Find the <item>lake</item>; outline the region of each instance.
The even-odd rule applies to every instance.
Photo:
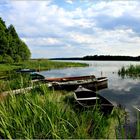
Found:
[[[108,99],[113,103],[115,104],[119,104],[123,105],[128,113],[130,121],[135,121],[136,117],[136,110],[132,107],[135,106],[140,106],[140,79],[135,79],[127,77],[123,78],[118,75],[118,70],[123,66],[129,66],[130,64],[139,65],[140,65],[140,62],[130,61],[66,61],[69,62],[75,62],[88,63],[89,65],[89,67],[68,68],[55,70],[45,71],[43,71],[40,73],[47,77],[62,77],[75,76],[90,75],[94,75],[97,77],[104,76],[108,77],[108,88],[103,90],[99,91],[99,95],[100,94]]]

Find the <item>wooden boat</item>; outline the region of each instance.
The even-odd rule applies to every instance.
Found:
[[[24,74],[28,75],[27,74],[31,77],[32,80],[40,80],[45,79],[45,77],[39,73],[35,71],[37,70],[34,69],[19,69],[15,71],[18,73]]]
[[[93,79],[96,77],[94,75],[91,75],[87,76],[83,76],[69,77],[55,78],[45,78],[44,81],[51,82],[63,82],[70,81],[83,80],[89,79]]]
[[[110,113],[112,111],[113,107],[114,107],[112,103],[104,97],[91,90],[85,88],[81,86],[80,86],[75,90],[74,95],[74,97],[78,104],[79,105],[83,107],[92,107],[96,105],[100,105],[99,106],[103,112],[104,111],[106,113]]]
[[[85,79],[82,77],[84,79],[80,80],[76,80],[68,81],[67,80],[62,82],[53,82],[49,83],[49,87],[54,89],[57,90],[65,90],[69,91],[76,90],[80,85],[84,87],[85,88],[90,89],[94,91],[100,90],[108,87],[107,81],[108,81],[107,77],[92,78],[90,77],[88,78],[87,76]]]
[[[29,73],[37,71],[34,69],[19,69],[17,70],[16,71],[16,72],[21,73]]]

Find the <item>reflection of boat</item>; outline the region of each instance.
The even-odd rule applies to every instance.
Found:
[[[68,81],[68,78],[65,82],[64,80],[61,82],[62,81],[58,82],[52,82],[50,83],[50,87],[55,89],[58,90],[69,90],[67,91],[75,90],[77,89],[79,85],[80,85],[88,89],[94,90],[95,91],[100,90],[106,88],[107,88],[107,78],[105,77],[95,78],[95,76],[91,78],[89,75],[89,77],[85,76],[87,77],[82,78],[84,77],[80,78],[82,79],[78,78],[74,78],[76,79],[75,81],[73,77],[70,79],[73,79]]]
[[[81,86],[80,86],[75,90],[74,95],[74,97],[79,105],[85,107],[89,107],[93,106],[92,107],[96,105],[99,105],[103,111],[104,110],[106,112],[111,112],[113,108],[114,107],[112,103],[102,96],[91,90],[85,88]]]

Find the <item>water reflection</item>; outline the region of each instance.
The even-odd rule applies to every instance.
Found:
[[[136,78],[126,77],[120,77],[118,74],[118,70],[123,66],[127,67],[132,64],[139,64],[140,66],[140,62],[136,62],[130,61],[131,62],[121,61],[75,61],[78,62],[85,63],[85,62],[89,64],[89,67],[79,68],[69,68],[58,70],[53,70],[40,72],[45,76],[50,77],[62,77],[67,76],[65,77],[72,76],[78,76],[94,74],[97,77],[104,76],[108,77],[108,89],[107,89],[100,91],[100,93],[114,103],[120,104],[124,105],[129,113],[131,121],[134,121],[136,112],[133,107],[133,105],[140,106],[140,80]]]

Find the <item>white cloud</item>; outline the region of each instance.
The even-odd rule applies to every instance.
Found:
[[[39,47],[37,46],[44,46],[55,45],[59,45],[63,43],[59,40],[55,38],[48,38],[40,37],[42,38],[39,37],[37,38],[22,38],[23,42],[24,41],[28,44],[35,47],[35,46]]]
[[[140,2],[138,1],[101,1],[94,4],[93,2],[93,5],[86,10],[86,12],[89,17],[98,16],[101,14],[107,15],[113,17],[119,17],[123,15],[125,13],[127,13],[133,16],[138,15],[136,16],[140,17],[139,12],[140,12],[139,10]]]
[[[46,56],[44,53],[48,53],[47,57],[59,57],[59,55],[64,56],[79,56],[84,55],[93,54],[131,55],[139,55],[140,53],[139,49],[140,39],[140,35],[134,31],[131,27],[126,27],[123,25],[120,27],[115,27],[109,30],[104,27],[100,27],[98,23],[100,18],[104,18],[106,21],[108,17],[112,20],[125,15],[130,15],[130,17],[134,17],[136,19],[140,19],[140,12],[139,8],[140,6],[140,2],[136,1],[112,1],[114,2],[101,1],[95,3],[91,1],[89,6],[84,8],[81,1],[81,5],[75,6],[75,2],[71,0],[68,0],[67,3],[73,4],[73,9],[69,11],[66,7],[60,6],[50,1],[8,1],[9,5],[7,10],[3,9],[0,10],[0,14],[7,24],[13,24],[16,28],[17,31],[23,39],[28,45],[32,52],[34,57],[38,53],[37,57],[39,56],[39,52],[35,49],[38,49]],[[43,53],[43,49],[45,50]]]
[[[66,0],[67,3],[72,4],[73,4],[73,0]]]
[[[96,54],[95,53],[94,50],[101,54],[105,54],[110,55],[110,54],[115,55],[138,55],[140,54],[140,50],[138,49],[140,45],[140,37],[134,32],[130,29],[124,29],[126,30],[120,29],[118,29],[110,31],[101,29],[96,29],[96,33],[92,35],[86,34],[74,33],[74,32],[70,34],[70,38],[71,37],[73,41],[82,45],[82,44],[86,44],[83,46],[86,47],[87,51],[89,49],[90,51],[88,52]]]

